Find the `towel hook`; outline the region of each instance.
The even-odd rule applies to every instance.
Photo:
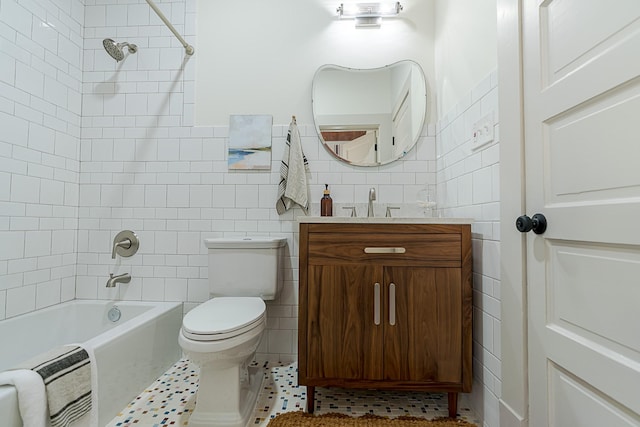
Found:
[[[296,116],[294,115],[292,115],[292,122],[295,124],[297,124],[296,120]]]

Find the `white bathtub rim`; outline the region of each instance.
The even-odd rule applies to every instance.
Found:
[[[160,314],[168,311],[183,304],[180,302],[156,302],[134,301],[105,301],[107,306],[126,306],[127,304],[149,306],[153,308],[131,319],[124,321],[120,324],[82,343],[77,344],[87,348],[95,349],[100,344],[120,335],[124,329],[131,330],[141,326],[151,319],[155,318]],[[79,301],[87,301],[90,303],[95,303],[102,300],[76,300]]]
[[[83,300],[77,299],[46,307],[45,308],[0,320],[0,325],[5,322],[17,322],[21,318],[32,318],[38,316],[46,316],[47,313],[62,310],[68,307],[79,306],[95,305],[101,308],[106,316],[107,311],[114,306],[125,307],[129,306],[138,307],[149,307],[149,309],[129,319],[124,319],[117,322],[108,329],[100,332],[92,337],[80,342],[72,339],[55,345],[79,345],[86,349],[93,348],[117,336],[125,330],[134,329],[144,324],[151,319],[162,313],[172,310],[181,305],[184,316],[184,306],[182,302],[147,301],[133,300]],[[35,353],[21,361],[17,361],[14,363],[20,363],[38,354]],[[7,365],[4,369],[0,369],[1,372],[7,369],[11,369],[12,365]]]

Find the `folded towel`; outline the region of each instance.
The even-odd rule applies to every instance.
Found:
[[[289,127],[286,143],[280,170],[280,180],[278,190],[278,198],[276,204],[276,209],[279,215],[291,208],[294,204],[298,204],[303,210],[306,215],[308,213],[309,203],[309,198],[307,180],[307,174],[309,170],[308,162],[302,150],[299,132],[297,126],[296,121],[294,116]]]
[[[21,365],[27,367],[39,374],[44,384],[49,411],[49,418],[52,427],[66,427],[91,411],[91,367],[89,355],[81,346],[62,346],[34,358]]]
[[[23,421],[24,427],[43,427],[47,426],[47,409],[45,387],[41,376],[37,373],[28,369],[15,369],[2,372],[0,372],[0,385],[12,385],[17,389],[19,410]]]

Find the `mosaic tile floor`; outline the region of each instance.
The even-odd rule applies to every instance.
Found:
[[[198,367],[183,358],[175,364],[115,417],[106,427],[146,427],[187,426],[188,419],[194,407],[198,380]],[[357,416],[369,413],[391,417],[406,415],[428,418],[447,416],[447,394],[409,392],[330,389],[316,388],[316,414],[336,412]],[[300,410],[304,408],[306,398],[305,387],[297,386],[297,367],[296,363],[285,365],[264,363],[265,377],[249,426],[266,426],[270,419],[283,412]],[[462,400],[458,408],[459,418],[479,424]]]

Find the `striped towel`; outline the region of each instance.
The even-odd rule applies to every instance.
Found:
[[[91,367],[89,355],[86,350],[79,346],[62,346],[34,358],[24,364],[41,376],[45,386],[51,427],[66,427],[91,411]]]
[[[307,180],[307,174],[309,170],[308,162],[302,150],[300,137],[295,118],[294,118],[290,124],[287,136],[286,143],[280,170],[280,180],[278,190],[278,198],[276,204],[276,209],[278,214],[282,214],[293,206],[294,203],[299,205],[307,215],[309,206],[309,198]]]

